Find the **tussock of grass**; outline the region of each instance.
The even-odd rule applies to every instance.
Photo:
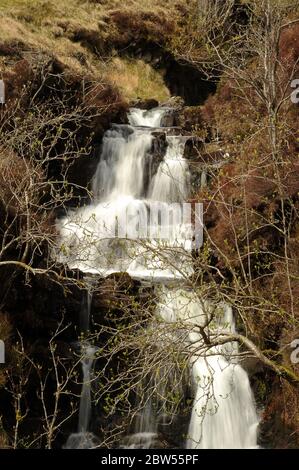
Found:
[[[165,85],[161,74],[153,69],[150,65],[141,60],[129,60],[117,58],[111,62],[111,64],[108,69],[107,75],[111,82],[115,83],[123,93],[129,100],[153,98],[161,102],[166,101],[170,96],[169,91]]]
[[[150,12],[154,13],[159,10],[167,17],[175,14],[175,8],[170,0],[128,0],[125,4],[119,0],[0,0],[0,25],[1,35],[0,42],[8,45],[12,44],[26,52],[26,57],[33,57],[37,52],[54,56],[68,67],[70,71],[83,76],[87,75],[91,76],[96,80],[104,75],[117,84],[123,93],[125,99],[131,99],[153,97],[160,100],[168,99],[169,94],[163,82],[163,77],[150,66],[140,61],[111,60],[108,56],[104,58],[80,41],[73,40],[79,30],[94,31],[99,41],[111,40],[119,27],[113,22],[106,19],[115,12],[120,11],[129,17],[136,15],[136,22],[140,21],[143,12]],[[11,59],[6,60],[0,57],[0,67],[4,72],[12,63]]]

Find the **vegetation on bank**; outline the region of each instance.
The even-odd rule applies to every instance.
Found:
[[[137,1],[126,2],[126,6],[117,1],[102,2],[73,0],[69,2],[18,0],[5,0],[0,6],[1,47],[4,57],[1,53],[0,62],[2,71],[8,70],[20,55],[30,61],[37,61],[43,56],[53,57],[66,66],[70,73],[83,77],[87,75],[96,80],[110,80],[114,86],[120,85],[124,99],[150,98],[167,99],[167,90],[163,88],[163,81],[159,73],[156,73],[151,64],[144,64],[139,60],[131,61],[117,58],[119,48],[124,47],[130,42],[141,37],[148,41],[165,43],[169,33],[173,31],[176,11],[171,2],[150,1],[141,3]],[[12,58],[7,60],[5,56]]]

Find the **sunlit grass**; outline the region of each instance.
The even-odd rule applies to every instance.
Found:
[[[162,102],[167,100],[170,96],[169,91],[165,85],[162,75],[156,71],[148,64],[141,60],[128,60],[117,58],[112,61],[107,73],[109,79],[118,86],[128,100],[153,98]]]
[[[161,74],[156,71],[149,65],[139,60],[131,60],[100,58],[78,42],[73,41],[74,34],[82,29],[93,31],[105,40],[106,36],[111,37],[113,30],[104,22],[111,10],[126,10],[134,12],[151,11],[155,12],[157,7],[167,10],[169,15],[174,3],[167,0],[129,0],[125,2],[118,0],[108,0],[98,3],[86,0],[0,0],[0,42],[8,44],[23,44],[27,53],[39,51],[55,57],[66,65],[70,71],[83,75],[88,74],[96,79],[104,74],[111,81],[122,91],[124,98],[130,100],[138,98],[155,98],[160,101],[166,100],[169,95]]]

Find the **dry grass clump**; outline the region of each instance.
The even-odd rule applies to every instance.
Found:
[[[21,58],[32,60],[40,54],[51,55],[66,66],[73,73],[83,76],[87,75],[92,76],[96,80],[104,74],[111,76],[113,81],[119,81],[124,97],[128,99],[135,98],[137,94],[142,97],[150,95],[151,89],[156,96],[158,87],[161,85],[163,99],[166,93],[162,78],[147,66],[143,72],[140,63],[119,62],[111,61],[114,49],[127,42],[138,40],[153,41],[157,43],[166,43],[170,34],[174,31],[174,24],[178,8],[168,1],[154,0],[145,1],[133,0],[125,3],[116,0],[96,1],[62,0],[58,1],[30,0],[2,0],[0,7],[0,28],[1,32],[0,47],[0,69],[5,72]],[[129,85],[129,74],[136,74]],[[137,85],[137,93],[132,91],[133,85]]]
[[[141,60],[131,60],[116,58],[111,63],[107,72],[108,79],[117,86],[119,87],[122,92],[129,100],[142,99],[148,99],[152,98],[162,102],[167,100],[170,96],[169,90],[166,87],[161,74],[153,69],[150,65]]]
[[[160,8],[147,11],[137,11],[132,14],[132,11],[124,9],[115,10],[110,13],[109,20],[117,30],[115,40],[121,44],[127,44],[131,41],[137,41],[141,38],[160,44],[166,43],[168,39],[175,31],[175,24],[168,12]]]

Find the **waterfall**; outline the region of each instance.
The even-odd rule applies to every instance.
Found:
[[[133,126],[138,127],[142,127],[142,126],[151,128],[160,127],[163,116],[168,112],[168,108],[156,108],[149,111],[135,108],[131,108],[129,116],[128,115],[129,123]]]
[[[122,447],[128,449],[148,449],[154,447],[155,439],[157,436],[158,423],[153,411],[151,399],[149,399],[144,407],[142,411],[139,415],[136,420],[134,432],[132,435],[127,436],[123,443]]]
[[[165,217],[170,204],[182,203],[187,200],[190,193],[190,178],[188,164],[184,157],[185,138],[181,136],[167,136],[167,150],[155,173],[150,176],[149,187],[145,188],[145,170],[152,147],[154,128],[159,128],[168,108],[159,108],[148,111],[133,108],[128,115],[129,125],[115,125],[105,134],[98,166],[92,182],[93,200],[89,205],[72,212],[58,222],[61,240],[57,257],[71,268],[77,268],[84,272],[105,276],[113,272],[126,271],[134,278],[152,281],[158,298],[155,317],[166,324],[179,324],[178,331],[174,327],[173,335],[180,338],[190,358],[190,375],[192,379],[193,403],[185,447],[198,449],[233,448],[253,448],[257,446],[257,432],[258,422],[254,401],[247,374],[236,359],[238,351],[235,342],[208,349],[208,354],[200,354],[205,344],[199,328],[209,324],[209,332],[214,336],[235,331],[232,309],[226,304],[215,305],[211,300],[202,301],[193,291],[185,287],[184,282],[193,272],[190,238],[193,230],[184,218],[177,218],[175,211]],[[153,446],[159,427],[159,419],[149,397],[136,423],[133,433],[123,445],[127,448],[148,448]],[[83,384],[79,417],[79,434],[87,434],[90,411],[90,376],[95,350],[88,344],[82,363],[83,371]],[[144,235],[141,243],[136,244],[134,236],[137,229]],[[159,237],[166,228],[170,236],[160,244]],[[118,223],[125,215],[126,234]],[[167,286],[168,280],[176,281],[176,287]],[[164,341],[173,341],[170,334]],[[158,214],[155,219],[151,217],[153,213]],[[146,383],[143,390],[146,397]],[[162,247],[163,257],[159,256]]]
[[[145,126],[141,131],[137,126],[115,125],[105,134],[99,163],[92,184],[94,197],[91,204],[74,212],[70,212],[67,217],[58,222],[58,229],[61,235],[61,247],[59,259],[73,269],[79,269],[83,272],[99,274],[105,276],[113,272],[126,271],[134,278],[153,279],[176,279],[180,277],[186,278],[192,274],[190,256],[185,249],[192,237],[191,233],[192,227],[184,222],[184,215],[173,212],[172,220],[159,225],[158,220],[161,214],[171,218],[169,214],[169,202],[180,202],[186,199],[189,183],[188,166],[182,155],[184,150],[184,139],[177,137],[167,137],[168,147],[164,160],[159,165],[157,174],[153,176],[148,194],[144,192],[145,164],[150,152],[152,141],[152,124],[159,126],[164,115],[169,108],[153,110],[149,112],[133,109],[129,115],[129,122]],[[166,241],[174,250],[162,258],[159,253],[161,234],[166,231]],[[143,233],[144,244],[132,242],[137,224],[139,234]],[[119,222],[125,218],[126,233],[121,236],[119,232]],[[183,266],[180,270],[175,269],[175,264]],[[156,219],[152,220],[153,213],[157,215]]]
[[[80,359],[82,370],[82,387],[80,399],[79,412],[78,432],[70,435],[65,446],[68,449],[86,449],[94,447],[96,444],[96,437],[89,431],[89,427],[91,412],[91,388],[93,365],[95,360],[97,348],[84,339],[79,345],[80,351]],[[90,317],[92,297],[92,290],[93,280],[87,276],[85,278],[87,285],[86,295],[83,299],[80,315],[80,325],[82,334],[87,334],[90,326]]]
[[[189,178],[188,165],[183,156],[185,144],[185,139],[179,136],[167,136],[168,147],[165,157],[152,181],[149,196],[150,199],[159,201],[163,201],[168,203],[173,202],[183,202],[188,198],[189,190]]]
[[[192,382],[195,395],[189,427],[186,446],[190,449],[197,449],[256,448],[258,420],[255,408],[254,401],[247,373],[236,361],[239,346],[234,342],[211,348],[208,354],[204,356],[191,354],[203,345],[203,340],[200,334],[194,329],[189,327],[186,333],[186,344],[190,351],[191,359]],[[222,333],[235,333],[235,326],[231,307],[225,304],[217,305],[218,313],[212,302],[201,302],[193,292],[182,289],[173,290],[164,286],[160,295],[160,302],[157,307],[157,313],[167,322],[181,322],[189,325],[202,326],[213,317],[213,332],[221,337]]]
[[[79,417],[79,422],[78,429],[79,433],[87,433],[89,424],[91,409],[91,372],[95,356],[96,348],[91,346],[87,343],[82,349],[82,360],[83,382],[80,402]]]
[[[206,358],[195,358],[192,368],[193,383],[196,391],[188,433],[187,448],[192,449],[235,449],[256,448],[258,419],[256,413],[252,394],[247,374],[240,365],[229,363],[220,353]]]
[[[228,343],[224,345],[212,348],[206,357],[195,356],[191,359],[193,384],[195,391],[195,395],[188,433],[187,448],[194,449],[241,449],[257,447],[257,435],[258,419],[255,408],[254,400],[247,373],[236,361],[239,346],[235,343]],[[222,305],[223,313],[216,321],[216,330],[214,334],[229,333],[235,333],[235,326],[231,308],[227,305]],[[197,344],[202,342],[202,338],[197,338]],[[194,342],[191,347],[194,348]]]
[[[115,126],[114,130],[108,131],[104,137],[101,158],[94,177],[92,187],[95,199],[99,201],[113,201],[121,196],[130,196],[134,198],[138,198],[142,197],[144,188],[143,185],[144,176],[145,158],[151,147],[152,139],[152,134],[136,130],[129,134],[127,126]]]

